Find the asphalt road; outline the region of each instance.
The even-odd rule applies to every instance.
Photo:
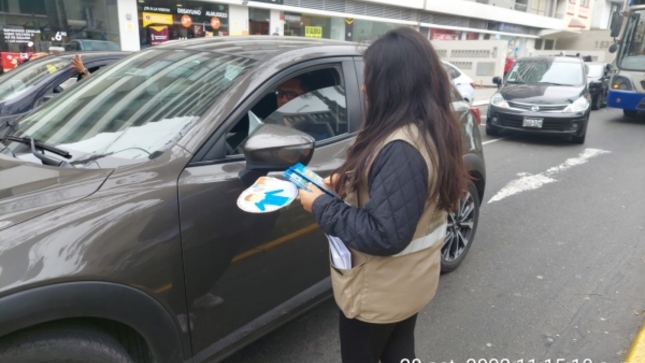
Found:
[[[417,354],[422,362],[488,363],[478,359],[503,359],[558,363],[622,362],[633,337],[644,321],[645,303],[645,120],[625,120],[619,110],[605,109],[592,112],[586,145],[575,145],[559,139],[528,136],[504,135],[498,141],[484,136],[488,178],[485,198],[481,211],[478,231],[470,253],[459,269],[442,277],[436,297],[420,314],[417,327]],[[333,301],[328,301],[306,315],[295,320],[229,358],[225,363],[269,363],[340,362],[337,327],[338,311]]]

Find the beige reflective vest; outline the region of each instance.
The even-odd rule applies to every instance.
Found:
[[[418,223],[413,239],[406,249],[398,254],[386,257],[369,255],[352,249],[352,269],[344,271],[331,266],[331,276],[335,300],[347,318],[352,318],[371,323],[393,323],[405,320],[418,312],[429,303],[434,296],[438,285],[441,263],[441,250],[447,230],[447,213],[436,209],[436,201],[428,200]],[[357,190],[347,195],[345,202],[354,207],[364,207],[370,199],[367,180],[372,163],[382,148],[390,142],[400,140],[410,143],[421,153],[428,166],[429,184],[432,189],[435,184],[435,169],[425,148],[418,137],[418,132],[416,126],[408,126],[397,131],[385,140],[373,153],[362,183]]]

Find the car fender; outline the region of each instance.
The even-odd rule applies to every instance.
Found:
[[[178,328],[170,314],[160,303],[144,292],[125,285],[106,282],[85,281],[54,284],[35,288],[19,292],[0,298],[0,337],[31,326],[57,320],[75,318],[101,318],[116,321],[129,326],[138,332],[147,342],[152,352],[159,362],[183,362],[186,353],[182,351],[182,345]]]
[[[463,160],[466,167],[470,175],[475,178],[473,181],[477,187],[479,194],[480,202],[484,201],[483,200],[486,182],[486,174],[485,161],[481,156],[474,153],[468,153],[463,156]]]

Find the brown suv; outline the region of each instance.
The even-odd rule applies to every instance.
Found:
[[[237,37],[202,39],[170,43],[132,54],[59,96],[0,133],[0,159],[0,361],[36,362],[41,357],[55,357],[53,361],[114,362],[195,362],[219,360],[330,296],[328,246],[325,236],[298,203],[272,214],[246,214],[235,206],[240,192],[259,175],[278,172],[299,161],[325,176],[340,165],[364,114],[360,90],[364,65],[356,45],[342,42],[283,37]],[[452,215],[443,256],[443,271],[453,270],[463,260],[473,239],[485,183],[485,168],[478,125],[467,103],[454,91],[454,107],[464,125],[464,159],[474,178],[458,213]],[[294,76],[307,81],[305,90],[278,109],[275,89]]]

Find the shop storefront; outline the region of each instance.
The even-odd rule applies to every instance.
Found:
[[[228,5],[198,1],[183,1],[179,2],[168,0],[140,0],[138,5],[139,31],[141,49],[160,44],[170,40],[176,40],[229,35],[229,12]]]
[[[73,41],[76,50],[87,50],[84,48],[97,48],[88,50],[105,50],[120,49],[120,41],[116,1],[112,0],[2,0],[0,4],[0,20],[2,24],[2,35],[0,35],[0,51],[2,55],[2,68],[6,71],[14,68],[18,65],[27,61],[36,53],[63,51],[68,44]]]

